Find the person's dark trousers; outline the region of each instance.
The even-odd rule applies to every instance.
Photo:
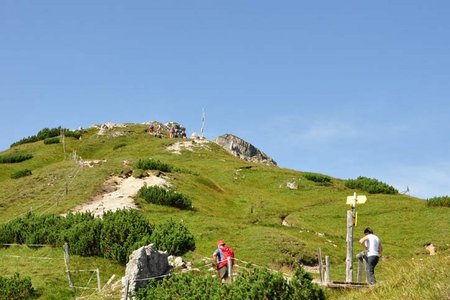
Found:
[[[376,280],[374,272],[375,267],[377,264],[379,260],[379,256],[369,256],[367,257],[368,267],[368,278],[369,284],[375,284],[376,282]]]

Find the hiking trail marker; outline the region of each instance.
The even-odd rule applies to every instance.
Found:
[[[354,228],[357,224],[356,204],[363,204],[367,201],[367,197],[365,195],[361,195],[357,196],[356,191],[353,196],[348,196],[346,200],[346,204],[351,206],[351,210],[347,210],[347,239],[346,237],[347,245],[346,268],[346,282],[353,282],[353,234]]]

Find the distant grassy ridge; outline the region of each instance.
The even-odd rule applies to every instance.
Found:
[[[332,279],[345,280],[346,232],[346,197],[355,192],[365,193],[360,187],[348,188],[345,181],[330,177],[330,184],[324,185],[306,178],[303,172],[245,162],[231,155],[214,143],[209,145],[208,149],[199,148],[194,151],[183,151],[181,155],[170,153],[165,147],[174,143],[173,139],[155,137],[145,133],[146,125],[130,125],[116,130],[125,135],[117,137],[111,135],[97,136],[97,129],[89,129],[84,132],[82,139],[66,139],[66,160],[61,145],[45,145],[41,142],[16,145],[13,150],[32,154],[33,158],[17,164],[1,164],[0,173],[0,197],[0,224],[31,211],[39,215],[50,213],[61,214],[102,192],[102,183],[111,176],[128,172],[140,159],[148,157],[165,163],[180,171],[166,172],[172,189],[187,196],[192,200],[195,210],[182,210],[168,206],[162,206],[136,199],[144,217],[155,223],[162,223],[170,219],[184,224],[196,238],[196,250],[187,254],[187,259],[199,264],[204,256],[210,257],[218,239],[223,239],[233,247],[239,259],[275,269],[291,270],[299,261],[310,264],[315,264],[317,248],[321,247],[323,254],[332,257]],[[428,207],[425,201],[404,195],[375,193],[367,194],[368,202],[357,207],[358,224],[355,230],[355,240],[361,235],[364,226],[371,226],[383,241],[387,262],[394,260],[404,261],[428,256],[423,245],[431,242],[438,247],[438,252],[446,251],[450,232],[450,223],[447,206]],[[74,151],[84,159],[105,159],[107,163],[91,168],[80,168],[69,156]],[[48,269],[39,267],[37,263],[30,261],[30,265],[20,264],[19,272],[33,273],[32,278],[43,278]],[[106,264],[105,260],[98,258],[79,258],[80,265]],[[9,178],[12,173],[25,168],[32,170],[33,175],[15,179]],[[381,263],[378,273],[381,281],[392,281],[394,275],[384,270]],[[57,288],[60,284],[58,275],[47,277]],[[286,187],[286,183],[293,180],[298,184],[298,189],[292,190]],[[6,274],[11,275],[14,269],[6,268],[4,261],[0,268],[9,270]],[[44,280],[41,279],[40,289],[46,293]],[[282,218],[289,223],[291,227],[281,225]],[[0,249],[0,257],[6,251]],[[11,149],[0,154],[11,153]],[[445,270],[441,276],[448,275]],[[117,267],[122,273],[124,268]]]

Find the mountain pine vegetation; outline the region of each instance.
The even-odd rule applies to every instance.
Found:
[[[9,243],[2,237],[3,244],[15,244],[0,248],[0,284],[24,288],[22,293],[31,299],[74,299],[74,294],[68,283],[61,244],[65,240],[82,235],[77,231],[99,236],[99,241],[87,239],[74,244],[80,252],[70,256],[70,268],[80,270],[99,269],[103,285],[114,273],[118,279],[125,274],[124,259],[134,248],[154,239],[166,250],[181,254],[195,266],[205,265],[203,258],[210,257],[215,248],[216,240],[223,239],[234,248],[237,258],[260,268],[279,271],[293,278],[303,271],[298,265],[317,266],[317,248],[331,258],[331,280],[345,281],[346,233],[346,197],[354,193],[367,195],[367,202],[357,207],[358,221],[355,231],[354,252],[360,251],[357,242],[365,227],[370,226],[383,242],[384,254],[376,270],[378,283],[374,287],[355,290],[324,290],[323,294],[328,299],[447,299],[450,295],[450,214],[447,197],[439,198],[429,205],[422,199],[400,194],[387,184],[362,176],[353,180],[344,180],[324,175],[247,162],[236,158],[214,143],[202,144],[195,143],[192,150],[182,150],[180,155],[166,149],[182,139],[159,138],[146,133],[146,125],[129,124],[125,127],[113,129],[101,136],[97,135],[98,129],[92,128],[72,134],[67,130],[64,140],[55,138],[63,129],[44,129],[36,135],[12,144],[11,148],[0,153],[0,229],[19,223],[22,232],[14,232]],[[164,200],[165,192],[150,189],[141,191],[142,197],[135,197],[139,209],[138,216],[133,216],[139,224],[149,223],[153,231],[142,231],[142,225],[136,226],[145,239],[140,241],[138,233],[124,248],[113,250],[107,243],[113,238],[123,238],[114,226],[85,216],[85,222],[77,227],[70,227],[58,217],[102,192],[102,185],[111,175],[130,174],[141,177],[146,172],[160,172],[170,179],[169,201],[147,201],[144,194],[156,193]],[[301,293],[297,283],[283,283],[277,273],[260,271],[241,276],[242,286],[251,289],[268,281],[292,294]],[[73,273],[75,282],[82,286],[97,287],[89,272]],[[172,284],[188,285],[192,282],[207,287],[207,280],[187,276],[174,278]],[[179,230],[187,239],[178,244],[168,243],[166,238],[171,227]],[[108,299],[93,290],[77,290],[76,296],[91,299]],[[72,158],[76,156],[86,160],[100,159],[106,161],[91,168],[82,166]],[[17,245],[22,237],[25,245],[46,238],[51,247]],[[242,295],[243,291],[231,286],[219,291],[224,295]],[[43,224],[54,224],[59,230],[35,232]],[[425,249],[430,242],[437,247],[437,255],[431,257]],[[289,189],[286,182],[296,182],[297,189]],[[317,278],[315,273],[302,275],[309,287],[308,275]],[[311,290],[320,299],[322,294],[315,287]],[[211,285],[207,288],[220,290],[221,286]],[[118,291],[109,298],[121,297]],[[164,294],[160,286],[154,292]],[[149,292],[142,291],[141,295],[144,299]]]

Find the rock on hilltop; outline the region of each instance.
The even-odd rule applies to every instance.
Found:
[[[258,163],[262,163],[268,165],[272,165],[276,166],[277,164],[274,160],[261,151],[251,144],[240,138],[231,134],[225,134],[218,137],[212,141],[219,145],[227,151],[236,156],[246,161]]]

